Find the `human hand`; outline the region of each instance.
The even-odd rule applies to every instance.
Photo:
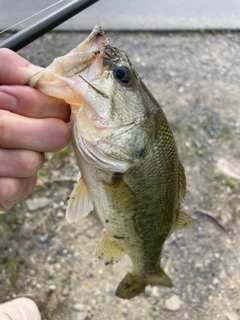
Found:
[[[34,302],[30,299],[26,298],[20,298],[1,304],[0,305],[0,319],[3,320],[41,320],[41,316],[39,312],[38,308]]]
[[[7,49],[0,49],[0,211],[4,211],[9,209],[16,203],[27,197],[35,187],[37,180],[37,172],[43,164],[44,160],[44,156],[43,152],[54,152],[60,150],[67,145],[70,139],[70,130],[66,123],[69,121],[70,113],[70,107],[62,100],[48,97],[34,89],[25,85],[28,81],[40,68],[32,64],[15,53]]]

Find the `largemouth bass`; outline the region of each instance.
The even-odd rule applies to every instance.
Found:
[[[95,208],[104,227],[94,255],[106,264],[118,261],[125,252],[130,257],[133,267],[121,282],[116,291],[117,297],[129,299],[145,291],[146,285],[160,285],[172,288],[172,282],[160,266],[162,246],[172,232],[195,224],[195,220],[180,210],[185,195],[186,185],[184,169],[179,159],[173,135],[162,109],[141,80],[126,54],[111,44],[104,34],[100,27],[95,27],[87,39],[65,56],[56,58],[51,65],[33,77],[29,84],[47,95],[61,98],[71,105],[72,144],[81,173],[75,187],[70,196],[66,215],[69,222],[74,222],[86,216]]]

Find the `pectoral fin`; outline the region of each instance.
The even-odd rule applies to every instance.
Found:
[[[172,232],[175,232],[179,230],[193,226],[199,223],[198,222],[198,221],[186,214],[186,213],[182,211],[178,214],[176,222],[172,230]]]
[[[115,262],[119,261],[124,253],[124,251],[118,244],[108,233],[105,228],[104,230],[103,228],[100,239],[96,247],[94,252],[94,256],[96,257],[102,262],[106,264],[111,264]]]
[[[70,223],[75,222],[82,218],[86,217],[93,209],[94,207],[91,194],[90,193],[89,189],[85,182],[83,178],[80,177],[80,178],[73,190],[69,198],[69,200],[66,214],[66,218]]]

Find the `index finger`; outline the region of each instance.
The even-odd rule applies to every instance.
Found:
[[[8,110],[15,113],[25,116],[36,118],[57,117],[69,122],[70,108],[63,100],[51,98],[29,87],[24,86],[32,76],[42,69],[41,67],[35,66],[14,52],[8,49],[0,49],[0,59],[1,63],[0,74],[0,109]]]
[[[46,96],[42,93],[33,88],[27,86],[11,85],[2,85],[0,88],[0,110],[7,110],[13,113],[33,118],[41,118],[54,117],[62,119],[67,122],[69,121],[70,113],[70,109],[68,104],[66,104],[64,100]]]
[[[10,85],[25,85],[31,77],[39,71],[43,69],[39,67],[32,64],[31,63],[14,52],[8,49],[2,48],[4,49],[0,49],[0,59],[1,63],[0,74],[0,86],[1,84]]]

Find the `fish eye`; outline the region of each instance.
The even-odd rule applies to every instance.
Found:
[[[126,65],[118,65],[114,68],[113,73],[114,75],[117,80],[123,84],[128,84],[130,83],[132,79],[132,74],[133,76],[131,69]]]

